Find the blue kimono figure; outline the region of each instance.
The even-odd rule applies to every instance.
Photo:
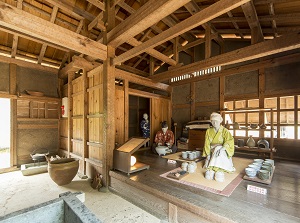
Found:
[[[149,138],[150,136],[150,123],[148,119],[148,114],[144,113],[143,115],[143,119],[140,124],[140,125],[143,135],[144,138]]]

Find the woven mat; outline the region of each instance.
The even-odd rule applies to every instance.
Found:
[[[205,172],[206,170],[202,168],[205,160],[203,160],[197,163],[197,168],[195,172],[189,174],[180,180],[174,179],[167,177],[170,172],[174,172],[182,168],[177,168],[173,170],[167,172],[161,175],[160,176],[173,181],[194,187],[217,194],[229,197],[242,180],[243,180],[244,170],[249,164],[253,162],[253,160],[249,159],[233,157],[233,162],[236,169],[235,173],[225,173],[225,182],[218,182],[214,180],[209,180],[205,179]]]

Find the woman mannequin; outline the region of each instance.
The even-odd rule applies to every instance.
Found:
[[[218,175],[222,175],[225,172],[234,172],[235,168],[233,167],[232,158],[234,151],[234,140],[230,132],[220,124],[223,120],[220,114],[216,113],[212,113],[210,119],[213,126],[206,131],[205,139],[205,143],[202,157],[206,157],[204,168],[211,172],[210,174],[214,175],[214,172],[219,172]]]

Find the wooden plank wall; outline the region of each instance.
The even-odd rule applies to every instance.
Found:
[[[103,99],[104,101],[103,94],[103,71],[101,67],[88,72],[88,90],[87,88],[88,96],[88,116],[87,114],[88,122],[88,143],[87,141],[88,149],[88,154],[86,159],[87,163],[87,176],[93,176],[97,173],[103,173],[102,165],[103,161],[103,151],[105,147],[104,138],[104,114]]]
[[[116,125],[115,132],[115,142],[121,145],[122,144],[125,142],[125,98],[125,94],[124,87],[122,86],[116,86],[115,91],[115,127]]]
[[[80,76],[72,81],[72,89],[73,93],[72,96],[73,104],[72,108],[73,112],[71,118],[72,116],[72,123],[73,127],[72,132],[72,147],[70,150],[71,156],[75,157],[80,159],[80,163],[79,170],[80,173],[84,173],[85,163],[84,165],[83,146],[83,141],[84,127],[83,122],[84,114],[83,109],[84,111],[84,97],[83,84],[83,80],[82,76]]]

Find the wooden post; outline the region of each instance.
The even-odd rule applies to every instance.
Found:
[[[11,137],[10,140],[10,166],[16,166],[17,164],[17,99],[11,99],[10,102],[11,102],[10,106],[11,112],[11,119],[10,123],[11,127],[10,132]],[[15,64],[9,64],[10,79],[9,92],[12,96],[17,94],[17,73],[16,68],[17,70],[17,65]]]
[[[192,82],[190,85],[191,89],[191,93],[189,94],[191,94],[190,105],[190,120],[195,120],[195,82]]]
[[[178,222],[177,217],[177,206],[171,203],[169,203],[169,223],[176,223]]]
[[[129,84],[128,80],[123,80],[124,82],[124,114],[124,129],[125,143],[129,138]]]
[[[264,104],[265,90],[265,72],[264,68],[260,68],[258,72],[259,72],[259,84],[258,82],[259,90],[259,96],[258,94],[259,100],[259,108],[264,108]],[[261,111],[259,113],[259,124],[264,124],[264,120],[265,112]],[[259,137],[262,138],[264,137],[264,131],[259,131]]]
[[[83,152],[82,156],[83,166],[84,167],[83,172],[86,176],[86,163],[85,158],[88,158],[88,148],[87,144],[88,138],[88,121],[87,117],[88,113],[88,101],[89,103],[87,89],[88,89],[88,85],[87,74],[86,69],[83,69],[83,75],[82,73],[83,83],[83,123],[83,140],[82,138],[83,144],[82,143],[83,148]]]
[[[75,73],[73,72],[69,73],[68,74],[68,110],[69,108],[68,113],[68,148],[67,157],[70,157],[70,153],[72,150],[72,146],[73,128],[73,122],[72,118],[73,112],[73,97],[72,99],[73,87],[72,82],[75,77]]]

